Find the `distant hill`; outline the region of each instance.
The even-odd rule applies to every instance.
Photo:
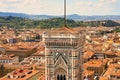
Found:
[[[93,16],[81,16],[77,14],[70,14],[72,15],[67,15],[67,18],[70,19],[84,21],[89,21],[102,20],[120,20],[120,15],[109,15],[99,16],[101,15]],[[19,17],[33,19],[37,20],[48,19],[53,18],[64,17],[62,16],[56,16],[52,15],[54,16],[50,15],[32,15],[21,13],[16,13],[4,12],[0,12],[0,16],[5,17],[3,16],[8,16]]]
[[[16,13],[4,12],[0,12],[0,16],[2,17],[9,16],[18,17],[22,17],[29,18],[29,15],[22,13]]]
[[[4,16],[0,17],[0,27],[6,26],[12,28],[40,28],[45,29],[52,28],[56,28],[64,26],[64,18],[54,18],[39,20],[24,18],[21,17],[17,15],[19,17],[15,17],[8,15],[10,16]],[[101,25],[109,27],[118,26],[120,26],[120,23],[118,21],[108,20],[94,21],[76,21],[71,19],[67,19],[67,26],[72,27],[79,27],[79,26],[83,27],[90,26],[95,27]]]
[[[12,28],[44,28],[42,29],[47,28],[45,29],[50,28],[56,28],[64,26],[64,19],[62,18],[53,18],[41,20],[35,20],[31,19],[33,20],[29,19],[20,17],[7,16],[3,17],[4,16],[0,17],[0,27],[6,26]],[[84,24],[81,23],[84,23],[80,21],[76,21],[69,19],[71,20],[67,19],[67,25],[70,27],[77,27]]]

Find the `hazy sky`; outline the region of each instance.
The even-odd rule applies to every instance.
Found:
[[[58,15],[62,15],[63,13],[63,4],[64,0],[0,0],[0,11],[3,12],[15,12],[20,13],[37,14],[41,14]],[[67,0],[67,14],[71,14],[88,15],[120,15],[120,0]]]

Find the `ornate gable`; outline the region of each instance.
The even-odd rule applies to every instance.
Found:
[[[65,69],[69,66],[67,66],[69,61],[68,60],[64,53],[58,53],[56,57],[55,58],[55,68],[61,68]]]

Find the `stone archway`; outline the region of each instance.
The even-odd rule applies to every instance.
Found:
[[[60,68],[56,70],[55,75],[55,80],[67,80],[67,73],[64,69]]]

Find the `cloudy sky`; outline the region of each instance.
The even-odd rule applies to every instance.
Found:
[[[19,13],[36,14],[41,14],[58,15],[62,15],[63,13],[63,4],[64,0],[0,0],[0,12],[15,12]],[[71,14],[88,15],[120,15],[120,0],[67,0],[67,14]]]

